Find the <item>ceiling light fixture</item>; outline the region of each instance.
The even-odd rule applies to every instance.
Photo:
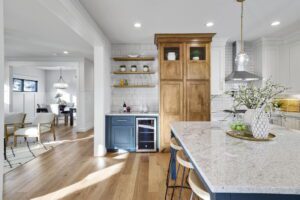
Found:
[[[271,26],[276,26],[280,25],[280,21],[275,21],[271,23]]]
[[[141,26],[141,23],[136,22],[138,23],[134,23],[134,27],[137,28],[141,28],[142,24]]]
[[[207,27],[211,27],[215,25],[214,24],[213,22],[207,22],[206,25]]]
[[[63,53],[67,55],[68,54],[70,53],[67,51],[63,51]]]
[[[240,33],[241,48],[240,52],[237,55],[235,59],[235,62],[238,67],[238,69],[243,70],[244,70],[247,65],[249,61],[249,57],[244,50],[243,32],[243,26],[244,8],[244,1],[246,0],[237,0],[237,2],[241,3],[241,16]]]
[[[68,85],[64,80],[62,76],[62,68],[60,68],[60,76],[57,82],[53,84],[53,87],[56,89],[67,89],[68,87]]]

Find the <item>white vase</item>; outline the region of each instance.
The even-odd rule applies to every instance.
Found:
[[[256,111],[255,109],[248,109],[244,115],[244,122],[249,125],[251,125],[254,115]]]
[[[270,130],[269,117],[268,113],[265,112],[265,106],[264,106],[261,108],[256,109],[252,119],[251,128],[251,129],[253,136],[254,137],[258,139],[264,139],[268,138],[269,132]]]

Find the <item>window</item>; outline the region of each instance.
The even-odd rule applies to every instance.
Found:
[[[37,92],[38,90],[38,81],[32,80],[27,80],[15,78],[13,78],[13,91],[16,92]]]
[[[29,80],[24,80],[23,89],[24,92],[37,92],[37,83],[38,83],[37,81]]]
[[[23,80],[21,79],[13,78],[13,91],[16,92],[22,92],[23,90]]]

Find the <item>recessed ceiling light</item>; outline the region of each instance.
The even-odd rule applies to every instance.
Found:
[[[141,23],[136,22],[138,23],[134,23],[134,27],[137,28],[141,28],[142,24],[141,26]]]
[[[67,51],[63,51],[64,54],[69,54],[69,52]]]
[[[280,25],[280,21],[275,21],[271,23],[271,26],[276,26]]]
[[[207,27],[211,27],[215,25],[214,24],[213,22],[207,22],[206,25]]]

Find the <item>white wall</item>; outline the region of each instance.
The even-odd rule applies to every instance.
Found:
[[[139,112],[141,105],[147,105],[151,112],[158,112],[159,104],[158,106],[159,98],[158,76],[159,72],[158,70],[157,49],[154,44],[116,44],[112,46],[112,57],[121,56],[126,56],[130,54],[138,54],[148,56],[154,56],[156,57],[155,61],[131,62],[120,62],[112,61],[111,67],[110,71],[118,71],[120,65],[126,65],[129,71],[131,65],[137,65],[138,70],[142,70],[143,65],[148,65],[150,68],[150,70],[155,72],[155,74],[147,75],[110,75],[112,78],[111,85],[118,84],[120,79],[127,79],[129,82],[129,84],[133,84],[137,81],[141,82],[142,80],[146,80],[156,85],[156,88],[132,88],[128,89],[116,88],[112,88],[112,105],[111,110],[118,113],[122,108],[124,100],[127,105],[131,107],[132,111]]]
[[[77,91],[78,96],[79,96],[78,100],[78,104],[77,127],[77,131],[82,132],[84,132],[94,127],[94,63],[87,59],[82,59],[79,64],[79,71],[78,75],[79,81],[79,87]]]
[[[12,92],[12,112],[24,112],[27,114],[26,117],[26,121],[28,122],[32,122],[36,114],[37,103],[38,104],[45,104],[45,85],[46,87],[45,78],[45,71],[40,69],[38,69],[35,67],[11,67],[12,73],[12,78],[16,78],[33,80],[38,81],[38,92]],[[13,86],[11,85],[10,87],[12,91]],[[10,80],[10,81],[12,85],[12,80]]]
[[[0,120],[0,138],[2,138],[4,137],[2,129],[3,131],[4,129],[4,86],[4,60],[4,30],[3,7],[3,0],[0,0],[0,73]],[[2,200],[3,196],[3,163],[2,161],[4,160],[3,155],[3,142],[1,142],[0,145],[0,191],[0,200]]]
[[[46,91],[45,96],[46,100],[46,104],[56,103],[57,100],[54,98],[57,93],[60,93],[64,95],[60,98],[68,103],[70,102],[73,103],[77,104],[77,79],[78,79],[77,75],[77,71],[75,69],[73,70],[62,70],[62,75],[64,80],[69,86],[68,88],[63,90],[53,88],[53,84],[58,81],[60,75],[60,71],[58,70],[45,70],[45,79],[46,84],[45,91]]]

